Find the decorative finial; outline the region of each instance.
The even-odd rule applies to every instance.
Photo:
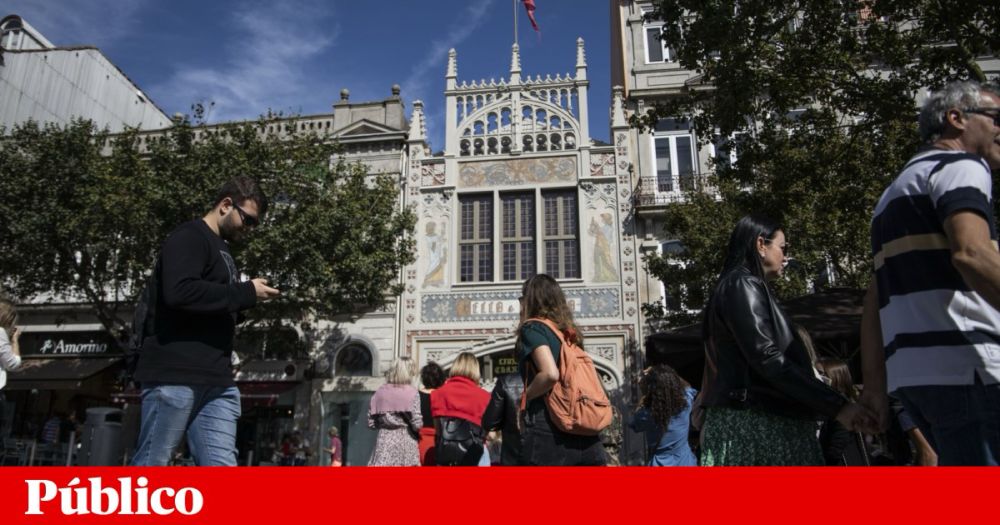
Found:
[[[576,68],[586,67],[585,52],[584,45],[584,41],[581,36],[577,40],[577,61]]]
[[[350,93],[348,89],[346,88],[345,88],[340,91],[340,99],[343,101],[347,101],[349,98]]]
[[[453,78],[457,78],[457,53],[455,49],[451,48],[448,54],[448,62],[447,73],[446,77]]]
[[[397,84],[393,84],[391,88],[391,92],[393,96],[394,97],[398,98],[400,95],[401,91],[401,87]]]

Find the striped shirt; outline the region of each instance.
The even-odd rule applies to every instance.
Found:
[[[882,195],[875,209],[871,233],[889,392],[905,386],[973,384],[976,372],[986,384],[1000,382],[1000,313],[969,287],[952,263],[950,247],[943,226],[946,218],[958,211],[966,210],[978,213],[988,221],[991,239],[996,243],[997,235],[992,207],[991,170],[981,157],[963,152],[932,149],[916,154]]]

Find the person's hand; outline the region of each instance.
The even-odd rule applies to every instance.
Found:
[[[872,434],[871,429],[877,429],[878,426],[877,415],[863,405],[853,402],[849,402],[843,406],[836,416],[836,420],[846,428],[852,431],[859,431]]]
[[[864,388],[858,402],[874,414],[876,425],[872,428],[865,431],[872,434],[883,433],[888,429],[889,423],[889,412],[888,395],[883,392],[878,392],[873,388]]]
[[[280,295],[280,290],[267,286],[268,281],[263,278],[256,278],[252,280],[255,289],[255,293],[258,300],[267,301]]]
[[[11,338],[12,342],[18,342],[20,337],[22,333],[22,331],[20,327],[14,327],[13,332]]]

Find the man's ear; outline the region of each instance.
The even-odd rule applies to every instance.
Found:
[[[965,116],[963,112],[957,108],[951,108],[946,112],[945,119],[948,125],[959,130],[964,130],[965,124]]]

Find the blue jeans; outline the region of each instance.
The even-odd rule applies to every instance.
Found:
[[[997,466],[1000,459],[1000,385],[984,385],[977,376],[975,385],[917,386],[899,388],[895,394],[938,455],[940,465],[980,465]]]
[[[241,414],[240,394],[238,388],[233,386],[147,384],[142,391],[141,424],[138,449],[132,462],[133,466],[160,466],[167,465],[186,432],[189,452],[198,466],[233,466],[237,465],[236,436],[237,421]]]

